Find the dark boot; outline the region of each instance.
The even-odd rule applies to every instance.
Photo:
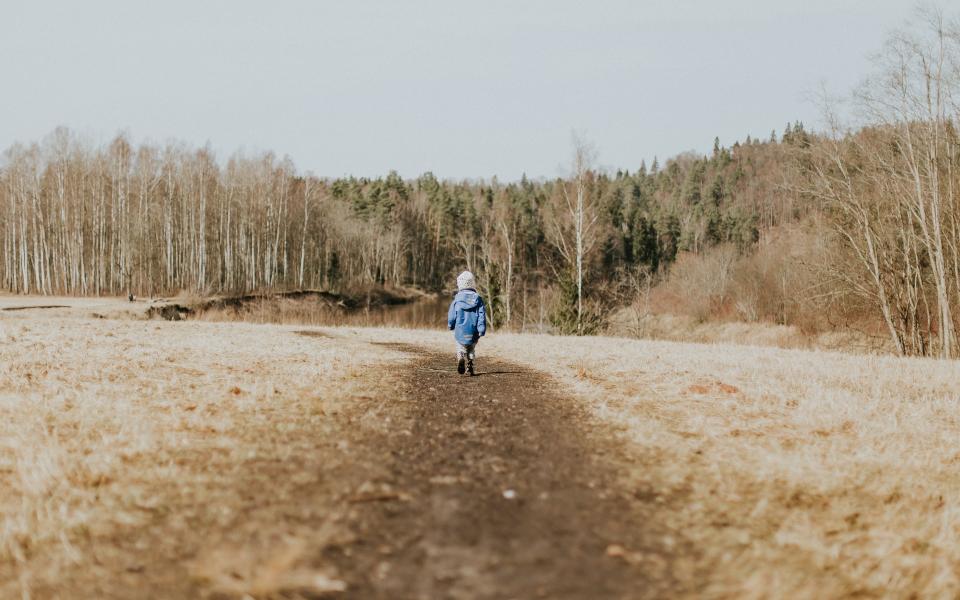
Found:
[[[464,374],[465,370],[465,360],[463,357],[459,357],[458,361],[457,372],[462,375]]]

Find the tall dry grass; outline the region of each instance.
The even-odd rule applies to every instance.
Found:
[[[607,336],[695,343],[765,346],[777,348],[834,351],[863,354],[891,354],[895,351],[888,337],[884,337],[872,324],[861,323],[861,328],[847,327],[840,329],[817,332],[804,331],[801,327],[794,325],[782,325],[760,321],[750,322],[735,320],[699,320],[689,315],[651,312],[641,305],[623,307],[611,314],[607,330]]]

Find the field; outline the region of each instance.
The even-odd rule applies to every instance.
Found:
[[[460,379],[453,370],[448,333],[438,331],[98,318],[79,308],[0,312],[0,598],[185,597],[497,597],[501,591],[550,597],[584,597],[584,585],[610,585],[608,597],[805,598],[842,597],[954,597],[960,593],[960,445],[960,365],[954,362],[738,346],[509,334],[491,334],[480,344],[480,378]],[[547,575],[575,558],[585,571],[563,588]],[[431,531],[456,531],[457,546],[443,546]],[[524,536],[561,536],[547,549]],[[427,566],[432,587],[421,587]]]

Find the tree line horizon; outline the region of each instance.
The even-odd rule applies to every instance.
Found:
[[[132,145],[124,135],[97,147],[60,128],[39,142],[9,147],[0,168],[0,283],[5,292],[82,295],[223,294],[310,288],[348,291],[375,285],[415,286],[432,292],[451,288],[456,273],[466,267],[477,275],[495,327],[583,334],[601,331],[619,307],[688,314],[698,320],[766,321],[813,332],[855,329],[884,340],[898,355],[960,356],[960,46],[960,22],[934,9],[921,9],[914,21],[888,37],[871,73],[850,99],[864,123],[843,124],[830,104],[825,104],[826,130],[811,133],[796,121],[768,139],[747,139],[725,148],[716,140],[711,154],[684,153],[649,167],[609,172],[594,167],[590,145],[575,139],[568,175],[541,180],[440,180],[430,172],[409,180],[393,172],[377,178],[321,178],[298,172],[288,157],[234,155],[220,165],[210,150],[173,143]]]
[[[301,288],[348,289],[356,286],[387,284],[437,291],[449,286],[455,270],[466,267],[477,272],[495,307],[504,311],[504,322],[511,321],[521,294],[532,295],[539,286],[556,287],[569,283],[562,242],[574,225],[563,209],[564,188],[572,179],[440,180],[430,172],[406,181],[395,172],[376,178],[321,178],[298,172],[289,158],[279,159],[270,151],[251,157],[235,154],[219,165],[209,148],[194,148],[178,143],[133,145],[124,133],[98,147],[84,142],[62,126],[39,142],[7,148],[0,172],[0,203],[3,289],[13,293],[158,296],[183,292],[215,294]],[[643,267],[653,273],[670,263],[679,252],[725,241],[744,246],[755,243],[762,218],[769,224],[778,218],[747,188],[759,158],[737,143],[730,149],[717,146],[711,158],[687,153],[646,169],[605,173],[585,164],[583,175],[589,179],[589,206],[597,227],[590,231],[589,284],[612,278],[617,269]],[[749,140],[744,146],[757,147],[772,143]]]

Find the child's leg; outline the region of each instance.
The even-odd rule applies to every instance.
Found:
[[[471,376],[474,375],[474,363],[476,343],[466,346],[468,359],[467,361],[466,370]]]

